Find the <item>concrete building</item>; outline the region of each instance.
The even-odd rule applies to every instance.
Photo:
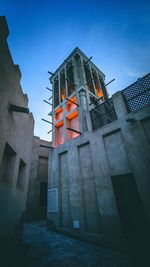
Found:
[[[26,213],[26,219],[29,220],[42,219],[46,218],[47,214],[47,191],[48,185],[47,187],[48,181],[48,155],[49,157],[51,143],[47,141],[43,140],[36,136],[34,136],[32,142],[32,153],[30,170],[29,183],[27,200]]]
[[[25,210],[28,186],[30,164],[31,158],[32,141],[33,133],[34,121],[32,113],[29,112],[28,107],[28,97],[23,92],[20,84],[21,74],[19,66],[14,64],[7,43],[7,39],[9,32],[5,17],[0,17],[0,236],[16,236],[16,232],[19,227],[20,220]]]
[[[53,144],[54,148],[51,153],[49,159],[48,205],[48,219],[51,225],[59,231],[91,241],[100,243],[113,244],[119,240],[129,238],[141,238],[147,234],[148,225],[150,221],[150,196],[149,192],[150,184],[150,111],[149,107],[150,101],[150,73],[125,89],[114,94],[109,100],[104,82],[104,75],[77,47],[58,69],[53,74],[50,78],[52,84],[53,96],[53,108],[50,114],[53,120]]]

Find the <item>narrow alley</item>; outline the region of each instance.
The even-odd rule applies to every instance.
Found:
[[[95,47],[89,49],[89,44],[84,47],[82,38],[80,44],[85,50],[87,55],[77,47],[70,51],[75,43],[69,46],[70,35],[66,39],[64,52],[62,41],[57,51],[55,36],[48,31],[54,28],[56,19],[51,22],[43,19],[41,24],[44,30],[35,24],[41,16],[34,20],[33,16],[29,20],[31,27],[27,27],[28,13],[24,16],[24,7],[21,13],[21,20],[16,12],[12,26],[12,45],[14,41],[13,53],[23,55],[20,59],[15,56],[15,61],[21,62],[21,67],[13,61],[13,57],[9,48],[9,22],[13,21],[12,16],[8,17],[8,23],[5,16],[0,16],[0,186],[0,267],[150,267],[150,159],[150,73],[144,68],[133,77],[138,80],[133,81],[129,75],[122,75],[120,70],[125,69],[126,61],[121,63],[117,69],[110,71],[111,67],[106,72],[107,76],[101,70],[103,66],[102,62],[107,62],[107,57],[112,58],[103,49],[103,41],[95,54]],[[46,37],[51,35],[54,45],[43,48],[42,44]],[[121,80],[112,91],[106,87],[116,79]],[[67,13],[72,15],[74,11],[77,18],[79,14],[78,7],[76,13],[74,4],[69,12],[67,4]],[[64,39],[65,27],[60,35],[56,27],[57,39]],[[50,2],[46,9],[49,17],[52,6]],[[20,37],[24,37],[25,45],[21,46]],[[126,58],[122,48],[118,54]],[[91,30],[92,25],[88,15],[88,23]],[[30,89],[24,92],[22,85],[28,88]],[[22,84],[21,78],[23,69],[24,79]],[[42,56],[40,60],[38,65],[38,55]],[[114,73],[117,78],[110,79]],[[31,30],[31,36],[25,35]],[[45,129],[42,123],[48,123]],[[60,15],[64,17],[63,8]],[[103,28],[100,20],[98,26]],[[43,88],[49,90],[45,94]],[[81,12],[82,17],[87,12]],[[109,60],[109,66],[114,66]],[[42,106],[41,101],[48,106]],[[32,9],[27,5],[33,15]],[[46,7],[42,5],[39,10]],[[28,68],[29,74],[24,70]],[[60,25],[64,26],[61,19]],[[59,11],[57,15],[59,22]],[[58,65],[59,60],[63,61]]]
[[[74,239],[52,231],[48,230],[47,226],[45,221],[37,221],[39,222],[26,223],[24,226],[23,242],[22,246],[18,247],[14,252],[10,253],[6,252],[9,257],[5,257],[5,262],[2,267],[10,266],[15,267],[22,266],[35,267],[130,267],[129,258],[121,253],[114,251],[110,249],[97,246],[80,240]]]

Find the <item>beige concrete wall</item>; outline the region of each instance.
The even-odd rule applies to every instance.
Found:
[[[58,189],[58,209],[53,210],[52,207],[57,201],[54,197],[52,204],[49,202],[48,219],[59,231],[96,242],[106,242],[110,243],[123,237],[122,229],[115,196],[112,184],[112,176],[132,173],[136,182],[139,193],[147,219],[150,221],[150,199],[149,195],[150,181],[150,144],[149,140],[150,118],[150,111],[148,106],[136,112],[127,113],[124,101],[120,92],[118,92],[112,96],[118,119],[96,130],[92,130],[83,133],[78,137],[54,149],[51,154],[49,160],[50,167],[49,172],[49,189]],[[79,222],[79,228],[75,230],[74,223]],[[135,120],[132,122],[127,122],[128,117]]]
[[[23,93],[20,83],[21,73],[18,65],[14,65],[7,42],[8,30],[7,22],[4,17],[0,17],[0,215],[0,235],[10,235],[18,223],[25,209],[28,185],[30,163],[31,157],[31,152],[34,122],[32,113],[27,114],[23,113],[9,111],[9,104],[17,105],[23,107],[28,107],[28,99],[27,95]],[[9,159],[9,149],[6,150],[8,151],[7,156],[3,154],[6,149],[9,145],[15,154],[12,158],[12,160]],[[9,169],[9,182],[7,181],[7,177],[6,169],[8,165]],[[22,168],[20,160],[25,164]],[[6,167],[2,166],[6,161]],[[19,168],[20,164],[20,173],[18,178]]]
[[[41,191],[42,189],[42,184],[40,183],[45,183],[46,186],[48,182],[48,157],[51,150],[49,147],[51,146],[51,143],[47,141],[43,140],[36,136],[34,136],[32,142],[32,153],[30,171],[29,183],[28,192],[27,202],[26,213],[26,218],[27,220],[36,219],[41,219],[46,217],[47,209],[47,205],[45,205],[42,201]],[[47,147],[40,147],[40,145],[43,145]],[[47,198],[47,191],[45,197]]]

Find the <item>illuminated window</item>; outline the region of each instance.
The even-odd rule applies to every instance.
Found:
[[[101,87],[103,95],[105,99],[108,99],[107,91],[103,80],[99,74],[98,73],[99,80]]]
[[[63,117],[63,109],[64,108],[61,107],[57,108],[54,112],[54,122],[55,122]]]
[[[67,124],[67,128],[70,128],[74,130],[79,131],[79,125],[78,116],[78,112],[79,111],[75,110],[73,112],[67,115],[66,124]],[[67,130],[67,139],[68,141],[72,139],[73,138],[78,137],[80,134],[73,131]]]
[[[74,97],[70,98],[71,101],[68,101],[66,102],[66,111],[67,113],[74,109],[78,106],[76,104],[72,103],[73,102],[77,103],[75,95]],[[71,102],[71,101],[73,101]]]
[[[96,72],[92,67],[92,73],[94,81],[96,91],[96,95],[99,97],[102,97],[103,95],[102,88],[100,87],[100,83],[98,79],[98,77]]]
[[[55,146],[59,146],[59,145],[64,143],[64,121],[63,120],[59,122],[55,125]]]
[[[61,101],[63,101],[66,97],[66,90],[65,77],[65,73],[64,68],[60,73],[60,87]]]

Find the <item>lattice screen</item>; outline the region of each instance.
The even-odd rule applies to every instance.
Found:
[[[147,74],[147,75],[140,79],[136,82],[123,90],[122,91],[123,97],[125,101],[128,112],[137,111],[140,109],[145,107],[150,104],[150,74]]]

